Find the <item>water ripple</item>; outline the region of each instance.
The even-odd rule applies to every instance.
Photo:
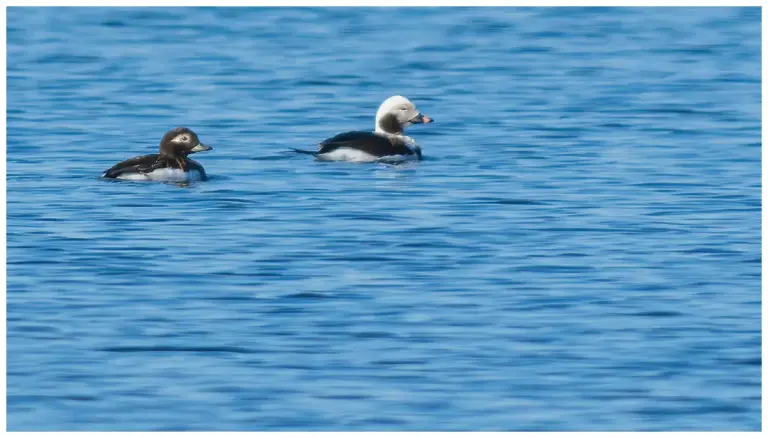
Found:
[[[33,430],[761,430],[761,17],[760,8],[528,8],[203,8],[8,8],[7,47],[7,424],[10,431]],[[326,163],[295,153],[344,130],[371,129],[378,103],[391,94],[407,95],[436,123],[407,129],[423,148],[424,160],[408,165]],[[98,176],[118,160],[154,152],[164,131],[179,125],[191,127],[216,149],[198,156],[211,180],[194,184],[109,183]]]

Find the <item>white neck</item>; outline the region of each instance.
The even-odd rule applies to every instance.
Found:
[[[403,139],[408,139],[411,137],[409,137],[403,133],[390,133],[380,129],[375,129],[375,133],[389,137]]]

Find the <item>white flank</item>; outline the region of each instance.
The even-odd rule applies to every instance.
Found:
[[[365,162],[397,163],[407,161],[418,160],[418,156],[414,154],[412,155],[391,155],[378,157],[357,149],[342,147],[324,154],[318,154],[317,157],[319,160],[328,161]]]
[[[360,150],[351,148],[341,147],[330,152],[316,155],[318,159],[328,161],[337,161],[360,162],[375,162],[380,158]]]
[[[140,181],[159,181],[178,182],[197,181],[201,179],[198,171],[194,170],[186,172],[179,170],[181,169],[166,168],[158,169],[146,174],[138,173],[131,173],[118,176],[116,179]]]

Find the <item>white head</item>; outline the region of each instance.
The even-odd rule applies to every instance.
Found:
[[[402,134],[404,129],[409,126],[416,123],[430,123],[434,120],[422,114],[417,110],[412,102],[403,96],[396,95],[385,100],[380,106],[376,114],[375,131],[380,133],[395,134]]]

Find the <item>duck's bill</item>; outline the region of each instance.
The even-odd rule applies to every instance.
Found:
[[[192,148],[191,151],[192,152],[198,152],[211,150],[214,149],[210,146],[199,143],[199,144]]]
[[[413,124],[423,123],[425,124],[430,123],[434,121],[434,119],[420,113],[417,116],[409,121]]]

